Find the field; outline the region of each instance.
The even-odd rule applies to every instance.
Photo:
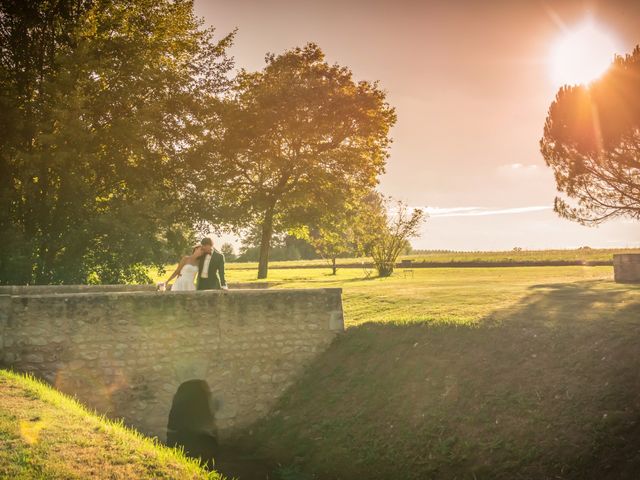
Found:
[[[343,287],[347,330],[283,398],[273,413],[239,442],[251,446],[254,454],[296,465],[296,479],[428,479],[635,478],[640,468],[640,358],[636,341],[640,335],[640,286],[614,284],[611,267],[525,267],[513,268],[420,269],[406,279],[401,272],[388,279],[364,279],[357,269],[340,269],[336,278],[319,269],[271,270],[269,280],[283,283],[272,288],[328,286]],[[229,270],[231,281],[248,281],[254,272]]]
[[[334,277],[327,268],[270,269],[271,288],[342,287],[346,331],[310,366],[280,400],[270,415],[235,440],[238,451],[259,464],[280,465],[277,477],[283,480],[498,479],[636,479],[640,468],[640,360],[640,285],[615,284],[610,266],[517,267],[439,268],[398,271],[390,278],[365,277],[362,268],[343,268]],[[4,373],[0,375],[0,478],[60,478],[87,477],[100,468],[116,478],[207,478],[194,464],[118,426],[90,415],[70,400],[24,378]],[[256,269],[230,264],[227,273],[229,282],[255,282]]]
[[[485,264],[523,262],[599,262],[612,261],[613,254],[622,253],[640,253],[640,248],[614,249],[597,249],[586,248],[582,249],[542,250],[458,252],[454,251],[447,252],[443,251],[417,251],[410,255],[403,255],[398,260],[410,259],[415,263],[451,263],[474,262]],[[270,262],[270,268],[286,268],[312,266],[316,267],[329,266],[329,262],[321,259],[314,260],[280,261]],[[364,257],[362,258],[337,258],[337,265],[358,265],[371,262],[370,258]],[[228,262],[228,268],[235,269],[257,269],[257,263],[246,262],[242,263],[234,263]]]
[[[623,253],[640,253],[640,248],[614,249],[598,249],[585,248],[581,249],[549,250],[535,250],[479,252],[468,252],[418,251],[411,255],[403,255],[398,258],[398,262],[405,260],[411,260],[415,266],[426,265],[433,266],[453,264],[475,263],[479,267],[520,263],[531,264],[536,267],[540,264],[558,262],[570,262],[588,264],[594,262],[606,262],[611,263],[614,254]],[[287,269],[299,269],[310,268],[331,270],[330,262],[323,259],[309,260],[273,261],[269,263],[270,274],[269,281],[282,277],[275,270]],[[254,262],[233,262],[227,261],[226,270],[231,271],[229,275],[230,281],[250,281],[255,280],[258,264]],[[371,266],[371,258],[365,257],[357,258],[339,258],[336,262],[339,268],[349,266],[354,272],[353,277],[364,276],[365,271],[374,276],[374,272]],[[176,264],[165,266],[165,272],[159,272],[155,269],[150,269],[149,274],[154,282],[164,281],[175,268]],[[398,268],[399,273],[404,269]],[[239,274],[238,270],[244,271]]]
[[[73,479],[104,478],[128,480],[133,479],[223,479],[219,474],[205,472],[194,462],[175,450],[164,447],[131,430],[91,413],[75,401],[32,379],[0,370],[0,479]]]
[[[367,322],[390,323],[436,323],[470,325],[484,321],[495,312],[518,304],[535,289],[535,285],[592,281],[595,289],[605,291],[618,288],[612,281],[612,267],[514,267],[510,268],[468,268],[416,269],[412,275],[405,276],[400,270],[390,278],[364,278],[359,269],[340,269],[335,277],[326,271],[315,269],[297,269],[293,270],[275,269],[270,271],[269,282],[275,282],[274,288],[342,287],[346,326],[350,327]],[[228,270],[227,277],[229,282],[245,282],[254,280],[255,272],[247,270]]]

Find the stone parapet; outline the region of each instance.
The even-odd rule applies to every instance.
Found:
[[[112,418],[121,418],[144,433],[164,438],[172,398],[181,383],[193,379],[206,380],[217,406],[215,418],[221,437],[247,426],[266,414],[283,392],[318,353],[322,352],[344,328],[341,289],[274,290],[268,289],[189,292],[160,292],[131,288],[96,291],[97,286],[79,289],[74,293],[51,292],[44,287],[10,287],[18,289],[0,291],[0,366],[31,373]]]
[[[627,283],[640,283],[640,254],[614,254],[614,277],[616,282]]]

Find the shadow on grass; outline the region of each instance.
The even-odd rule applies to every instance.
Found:
[[[386,278],[391,278],[389,277],[380,277],[372,275],[368,277],[362,276],[364,277],[360,277],[345,279],[341,279],[335,278],[337,279],[323,280],[324,281],[330,281],[333,283],[338,283],[343,284],[345,283],[364,282],[375,280],[378,280]]]
[[[285,463],[297,462],[300,469],[321,479],[540,478],[592,479],[635,478],[640,468],[640,356],[637,351],[640,334],[640,296],[636,288],[605,286],[600,281],[565,284],[536,285],[517,306],[492,313],[483,324],[473,327],[434,325],[419,323],[401,325],[368,323],[349,329],[324,352],[280,401],[270,416],[253,427],[251,433],[238,440],[260,454]]]
[[[350,284],[358,282],[365,282],[382,279],[379,277],[362,277],[345,279],[338,277],[333,277],[330,273],[325,277],[296,277],[286,278],[278,282],[279,285],[285,285],[290,282],[293,283],[308,282],[303,286],[296,285],[295,288],[315,288],[316,284],[321,285],[317,288],[323,288],[335,285],[336,287],[340,287],[346,284]]]
[[[640,284],[633,284],[635,283],[626,284],[616,283],[612,281],[604,281],[600,279],[591,279],[565,283],[537,284],[532,285],[528,288],[531,290],[541,290],[539,289],[562,291],[570,291],[575,292],[580,291],[584,293],[591,294],[597,293],[597,291],[604,292],[624,293],[631,291],[640,291]]]

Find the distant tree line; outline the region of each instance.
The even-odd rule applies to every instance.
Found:
[[[292,235],[284,234],[286,235],[274,235],[270,251],[270,260],[276,261],[303,260],[317,259],[319,257],[315,249],[306,240],[298,238]],[[232,260],[239,262],[258,262],[260,257],[260,248],[259,239],[252,239],[249,237],[244,237],[238,253]]]

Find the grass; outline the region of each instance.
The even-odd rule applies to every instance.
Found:
[[[640,468],[640,357],[636,340],[640,337],[640,286],[614,284],[611,267],[528,267],[518,268],[418,269],[413,277],[364,280],[359,271],[343,269],[336,278],[317,270],[271,270],[270,280],[286,282],[275,287],[342,286],[347,329],[285,395],[269,416],[238,441],[260,454],[297,467],[301,478],[338,479],[364,478],[375,479],[533,479],[636,479]]]
[[[469,252],[443,251],[418,251],[410,255],[403,255],[397,260],[410,259],[417,263],[443,263],[478,262],[483,264],[521,262],[556,262],[560,261],[579,262],[593,262],[612,261],[613,254],[626,253],[640,253],[640,248],[604,249],[587,248],[583,249],[531,250],[512,251],[485,251]],[[270,268],[300,267],[309,266],[325,266],[329,269],[329,262],[322,259],[314,260],[278,261],[270,261]],[[371,258],[341,258],[336,260],[338,265],[353,264],[359,265],[363,262],[371,262]],[[235,269],[257,269],[257,263],[253,262],[236,263],[228,262],[226,268]]]
[[[219,474],[205,471],[193,460],[189,459],[177,450],[168,448],[132,430],[94,414],[74,400],[34,379],[0,369],[0,478],[13,479],[83,479],[92,478],[129,479],[194,479],[223,480]]]
[[[640,336],[640,286],[615,284],[611,267],[533,267],[487,268],[418,269],[406,277],[400,268],[392,278],[364,278],[362,269],[340,269],[335,277],[322,268],[272,269],[268,276],[276,288],[342,287],[346,330],[299,378],[268,416],[235,440],[252,456],[280,464],[279,477],[286,480],[410,479],[636,479],[640,468],[640,358],[637,340]],[[72,401],[31,380],[4,373],[0,378],[0,478],[57,478],[69,478],[82,468],[116,469],[110,478],[201,478],[196,465],[120,427],[93,416],[89,428],[80,420],[87,413]],[[255,281],[255,269],[229,267],[229,282]],[[91,458],[87,468],[75,458]],[[182,467],[187,474],[176,474]]]
[[[528,267],[484,268],[463,268],[414,269],[413,275],[404,276],[401,268],[390,278],[364,278],[362,270],[356,269],[340,269],[335,277],[328,271],[316,269],[274,269],[269,272],[269,281],[276,282],[274,288],[342,287],[346,326],[350,327],[367,322],[392,323],[406,323],[419,322],[469,325],[478,323],[495,311],[515,305],[529,294],[529,287],[541,282],[556,283],[590,280],[604,280],[599,289],[615,288],[612,282],[613,271],[611,267]],[[255,272],[248,270],[228,270],[227,280],[231,282],[255,282]]]
[[[493,264],[506,264],[520,262],[530,263],[543,262],[612,262],[613,254],[630,253],[640,253],[640,248],[606,249],[596,249],[587,248],[583,249],[547,250],[536,250],[479,252],[468,252],[418,251],[411,255],[403,255],[398,258],[398,262],[408,258],[417,264],[427,263],[432,265],[469,262],[479,263],[478,267],[489,266]],[[314,268],[325,267],[330,271],[330,262],[322,259],[313,260],[273,261],[269,263],[270,272],[280,269],[285,269],[310,267]],[[232,276],[233,281],[241,277],[245,281],[255,280],[258,266],[257,262],[226,262],[226,270],[234,274],[239,270],[244,270],[246,274],[240,274]],[[149,274],[154,282],[164,281],[178,264],[165,265],[165,272],[160,272],[156,269],[150,269]],[[371,258],[365,257],[358,258],[337,258],[337,266],[354,265],[361,265],[371,262]],[[363,275],[361,270],[355,275]]]

